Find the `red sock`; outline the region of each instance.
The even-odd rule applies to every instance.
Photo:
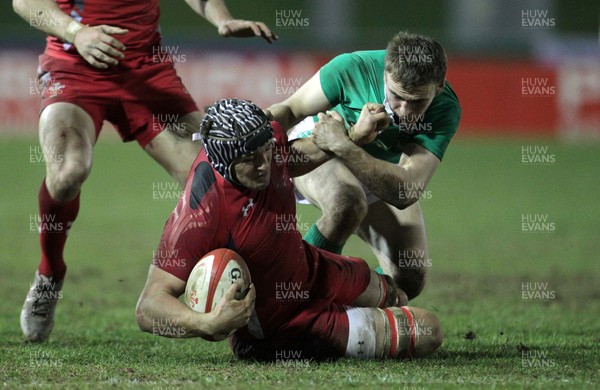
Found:
[[[55,281],[63,280],[66,272],[66,267],[63,257],[63,252],[68,232],[78,213],[79,207],[79,194],[73,199],[64,203],[58,202],[52,198],[47,188],[44,179],[39,192],[39,220],[40,242],[42,254],[40,264],[38,268],[39,273],[46,276],[54,276]]]

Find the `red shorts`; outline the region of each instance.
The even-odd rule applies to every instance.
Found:
[[[273,361],[282,360],[282,361],[310,359],[322,360],[343,357],[347,347],[349,324],[346,307],[352,304],[366,289],[370,283],[371,271],[367,263],[362,259],[337,255],[314,247],[305,243],[305,247],[319,263],[317,279],[309,294],[309,299],[305,307],[294,316],[276,336],[265,339],[256,339],[249,334],[246,327],[239,329],[230,339],[230,344],[235,355],[240,358]]]
[[[41,110],[51,104],[58,102],[72,103],[84,109],[93,119],[97,137],[105,120],[109,121],[117,130],[124,142],[135,140],[143,147],[164,129],[168,129],[181,116],[198,110],[197,106],[183,85],[174,68],[172,62],[156,62],[152,55],[145,55],[121,62],[118,66],[103,70],[94,68],[82,59],[76,60],[58,58],[43,54],[39,61],[38,79],[42,89],[42,99]]]

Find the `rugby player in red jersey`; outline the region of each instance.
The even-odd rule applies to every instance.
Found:
[[[104,120],[111,122],[124,141],[135,141],[182,185],[199,149],[197,143],[192,143],[190,130],[198,128],[201,116],[199,110],[177,75],[168,55],[160,55],[159,9],[158,0],[122,1],[118,0],[13,0],[13,9],[35,27],[48,34],[45,52],[40,58],[38,78],[43,90],[39,126],[39,136],[46,162],[46,175],[39,192],[39,211],[41,221],[51,219],[53,224],[40,224],[41,261],[21,313],[21,328],[29,341],[46,341],[53,327],[55,308],[66,270],[62,254],[68,231],[78,215],[80,190],[91,169],[93,149]],[[192,9],[217,27],[220,35],[240,37],[259,36],[270,42],[278,38],[261,22],[233,19],[223,0],[187,0]]]
[[[136,309],[138,324],[142,330],[169,337],[213,336],[237,330],[229,340],[236,357],[263,360],[277,360],[294,350],[294,359],[326,359],[347,356],[365,358],[397,358],[426,356],[436,350],[442,342],[442,331],[435,315],[422,309],[404,306],[408,297],[396,287],[391,277],[372,272],[364,260],[330,253],[306,243],[296,228],[296,209],[292,178],[328,160],[329,156],[316,147],[299,150],[288,144],[285,132],[277,122],[271,122],[259,107],[245,100],[225,99],[208,108],[200,128],[204,147],[194,162],[181,198],[167,222]],[[240,254],[248,266],[253,282],[246,297],[238,302],[233,296],[241,287],[235,283],[211,313],[194,312],[177,298],[184,293],[187,279],[198,260],[213,249],[228,247]],[[339,125],[338,119],[320,113],[318,127]],[[293,223],[282,228],[278,221],[291,219]],[[174,329],[156,329],[157,324],[166,326]]]

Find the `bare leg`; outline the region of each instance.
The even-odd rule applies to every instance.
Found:
[[[420,206],[418,202],[403,210],[396,209],[381,200],[370,205],[368,213],[357,230],[358,236],[369,245],[377,257],[384,272],[392,277],[398,287],[405,291],[410,300],[415,297],[423,290],[426,274],[431,262],[429,258],[428,246],[423,217]]]
[[[163,131],[157,136],[145,147],[145,151],[170,173],[173,178],[183,187],[184,186],[190,169],[201,148],[202,143],[199,141],[192,141],[192,133],[198,131],[201,118],[200,112],[196,111],[183,116],[180,119],[177,128],[186,130],[177,134],[167,129]]]
[[[366,214],[367,210],[366,198],[360,183],[340,161],[334,159],[324,164],[308,174],[295,178],[294,182],[296,189],[316,206],[322,210],[322,214],[316,223],[317,228],[327,240],[338,245],[343,245],[354,232]],[[309,240],[310,244],[316,244]]]
[[[371,270],[371,276],[370,283],[366,290],[352,303],[352,306],[359,307],[375,307],[382,308],[394,306],[402,306],[408,304],[408,299],[405,292],[398,288],[390,276],[386,275],[380,275],[374,271]]]
[[[87,179],[92,167],[93,146],[95,142],[95,129],[91,118],[82,108],[70,103],[55,103],[45,108],[40,117],[39,126],[40,143],[44,152],[46,164],[46,183],[49,193],[56,201],[65,202],[73,199],[79,192],[83,183]]]
[[[21,311],[21,328],[27,340],[39,342],[47,340],[53,328],[55,307],[60,296],[66,269],[63,257],[63,252],[70,226],[76,219],[79,208],[79,194],[83,183],[89,175],[92,164],[92,149],[95,142],[95,129],[91,117],[81,108],[74,104],[61,102],[47,106],[40,115],[39,126],[39,136],[46,164],[46,177],[39,192],[39,221],[40,243],[42,255],[36,275]]]

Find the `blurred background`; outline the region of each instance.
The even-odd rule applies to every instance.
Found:
[[[448,78],[457,92],[463,107],[463,118],[458,136],[479,135],[555,136],[575,140],[600,138],[600,58],[599,33],[600,7],[598,0],[483,0],[368,1],[364,0],[266,0],[262,1],[230,0],[226,2],[235,17],[264,21],[281,39],[273,45],[255,39],[221,39],[215,28],[196,15],[184,1],[161,2],[162,48],[171,55],[185,84],[201,107],[223,97],[234,96],[251,99],[262,105],[272,104],[289,96],[329,59],[340,53],[357,50],[384,48],[391,36],[399,30],[407,30],[435,37],[446,49],[450,60]],[[0,86],[0,134],[35,134],[39,92],[34,80],[38,55],[44,48],[44,35],[14,13],[8,1],[0,4]]]
[[[257,0],[226,0],[234,17],[264,21],[281,39],[271,45],[260,39],[220,39],[215,28],[193,13],[183,1],[161,1],[162,53],[169,53],[185,85],[200,107],[224,97],[246,98],[266,106],[286,99],[335,55],[355,50],[383,49],[394,34],[402,29],[434,37],[445,47],[450,61],[447,77],[459,97],[463,111],[460,127],[420,202],[426,219],[432,264],[425,290],[414,302],[439,314],[447,336],[445,361],[425,365],[428,381],[440,384],[439,367],[447,367],[461,377],[456,383],[488,383],[517,368],[524,378],[563,378],[562,387],[585,360],[591,367],[598,344],[600,221],[598,168],[600,164],[600,58],[599,34],[600,4],[599,0]],[[59,345],[57,356],[67,362],[81,361],[90,381],[130,375],[113,364],[129,358],[111,355],[114,345],[143,350],[136,374],[165,384],[161,373],[148,373],[165,360],[156,351],[163,348],[178,361],[171,368],[185,378],[198,367],[179,364],[191,355],[213,356],[206,345],[171,343],[139,333],[133,311],[165,222],[182,192],[169,175],[134,143],[123,145],[108,124],[94,149],[94,167],[82,190],[81,210],[64,252],[69,271],[54,333]],[[22,383],[49,377],[56,384],[53,366],[46,366],[47,376],[22,353],[19,310],[39,259],[37,192],[45,173],[44,156],[36,137],[40,90],[36,83],[37,57],[44,49],[44,35],[14,13],[8,0],[0,4],[0,264],[3,298],[0,302],[0,339],[13,344],[6,365]],[[529,371],[522,367],[521,345],[541,346],[562,370]],[[353,236],[344,249],[344,254],[362,257],[374,268],[378,262],[367,245]],[[309,205],[297,208],[297,227],[303,234],[320,215],[319,210]],[[465,373],[479,372],[481,358],[494,358],[492,373],[468,382]],[[544,300],[526,299],[529,287],[535,285],[556,299]],[[581,360],[572,364],[564,351],[575,345]],[[413,366],[396,374],[414,379]],[[223,371],[228,379],[232,371],[228,360]],[[225,342],[215,347],[227,357]],[[476,341],[464,336],[476,332]],[[389,372],[382,372],[380,378],[389,378]],[[584,380],[595,381],[591,373]]]

